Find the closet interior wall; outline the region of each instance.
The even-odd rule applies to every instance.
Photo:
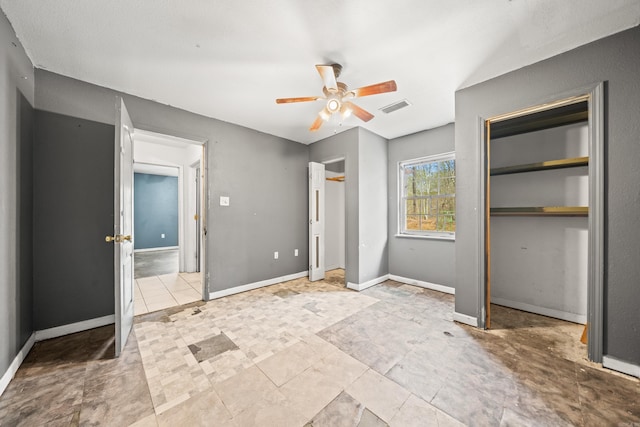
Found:
[[[505,122],[490,128],[490,298],[492,303],[583,324],[587,321],[588,268],[589,141],[585,102],[584,120],[544,129],[536,128],[512,132],[504,131],[510,124]]]

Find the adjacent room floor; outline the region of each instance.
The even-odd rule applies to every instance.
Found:
[[[0,400],[0,422],[4,425],[125,425],[149,426],[205,425],[228,426],[322,426],[593,425],[635,425],[640,422],[640,380],[607,371],[584,359],[584,346],[579,343],[580,326],[495,306],[495,329],[487,332],[452,322],[453,296],[389,281],[359,293],[324,281],[310,283],[304,278],[212,301],[195,303],[138,316],[123,355],[113,360],[113,327],[107,327],[37,343]],[[509,319],[502,328],[498,318]]]
[[[179,272],[179,249],[163,249],[165,250],[134,252],[134,279],[142,278]]]
[[[134,298],[135,315],[143,314],[200,300],[202,299],[201,273],[179,273],[179,249],[167,249],[157,251],[135,252],[134,257],[134,275],[135,279]]]
[[[134,305],[135,315],[147,313],[200,300],[202,299],[201,273],[173,273],[135,279],[134,298]]]

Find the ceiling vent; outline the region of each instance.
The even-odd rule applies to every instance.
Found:
[[[404,100],[402,100],[386,106],[380,109],[383,112],[387,114],[391,113],[403,108],[407,107],[412,104],[410,104],[405,98]]]

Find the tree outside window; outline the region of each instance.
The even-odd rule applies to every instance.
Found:
[[[399,166],[401,188],[400,209],[400,234],[433,236],[438,237],[454,237],[455,231],[455,162],[454,153],[446,153],[446,154],[401,162]]]

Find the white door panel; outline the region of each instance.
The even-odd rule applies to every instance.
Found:
[[[132,198],[133,170],[133,144],[132,140],[133,126],[122,98],[118,98],[116,108],[114,175],[114,234],[111,239],[114,243],[114,259],[115,315],[115,352],[117,357],[124,348],[132,327],[134,314],[133,289],[133,241],[132,237],[133,219],[133,202]]]
[[[325,224],[325,166],[319,163],[309,162],[309,219],[309,280],[314,281],[323,279],[325,274],[325,258],[324,237],[325,232],[324,228]]]

